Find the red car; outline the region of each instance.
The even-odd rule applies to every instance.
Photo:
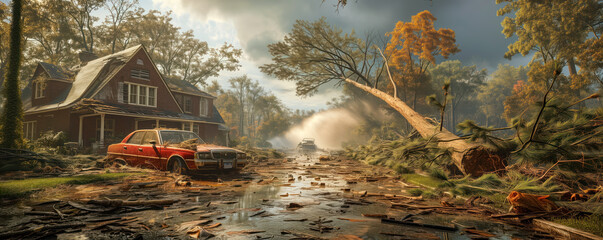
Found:
[[[196,133],[189,131],[153,129],[147,130],[137,130],[125,137],[121,143],[113,144],[108,147],[108,159],[114,162],[128,165],[161,170],[167,170],[177,173],[185,173],[198,170],[237,170],[243,168],[246,163],[246,156],[244,152],[231,148],[210,144],[206,144]]]

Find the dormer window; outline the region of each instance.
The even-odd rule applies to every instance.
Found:
[[[149,80],[149,77],[150,75],[148,70],[136,69],[132,69],[131,72],[131,77],[134,78],[138,79]]]
[[[209,112],[209,101],[205,98],[201,98],[200,101],[200,105],[199,103],[200,108],[199,112],[200,116],[207,117]]]
[[[35,83],[34,81],[34,89],[35,95],[34,93],[35,99],[42,98],[45,96],[45,85],[44,83],[40,81],[36,81]]]
[[[144,63],[142,59],[137,59],[137,64],[140,65],[144,65]]]

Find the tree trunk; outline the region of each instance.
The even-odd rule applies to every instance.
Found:
[[[466,175],[470,175],[476,177],[488,172],[499,171],[505,169],[506,165],[506,157],[495,153],[483,146],[473,143],[468,143],[444,128],[442,131],[438,131],[437,127],[427,121],[426,118],[419,114],[402,101],[387,94],[379,90],[361,84],[349,79],[345,79],[345,81],[381,99],[401,114],[417,131],[423,138],[428,138],[434,135],[440,141],[438,145],[443,148],[452,148],[452,158],[455,165]]]
[[[14,0],[12,3],[12,15],[10,31],[10,47],[7,68],[2,90],[5,98],[4,105],[0,119],[0,124],[1,128],[0,135],[0,146],[4,148],[22,148],[24,144],[23,139],[23,128],[22,124],[23,118],[23,113],[21,97],[21,91],[19,85],[19,74],[22,56],[21,44],[22,30],[22,21],[21,17],[22,9],[22,0]]]

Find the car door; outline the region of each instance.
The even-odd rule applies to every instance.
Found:
[[[159,143],[157,133],[156,131],[147,131],[143,137],[141,147],[140,145],[138,155],[139,160],[144,167],[153,169],[162,170],[162,161]],[[156,143],[155,145],[151,144],[152,140]]]
[[[123,153],[124,159],[128,164],[132,166],[136,166],[140,165],[140,162],[138,157],[139,153],[139,147],[141,147],[141,143],[144,136],[146,132],[144,131],[140,131],[133,133],[133,134],[123,146]]]

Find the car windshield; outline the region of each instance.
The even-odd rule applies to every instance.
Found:
[[[161,138],[163,142],[163,144],[180,144],[185,142],[188,143],[194,143],[203,144],[205,143],[198,135],[193,132],[187,131],[160,131]]]

